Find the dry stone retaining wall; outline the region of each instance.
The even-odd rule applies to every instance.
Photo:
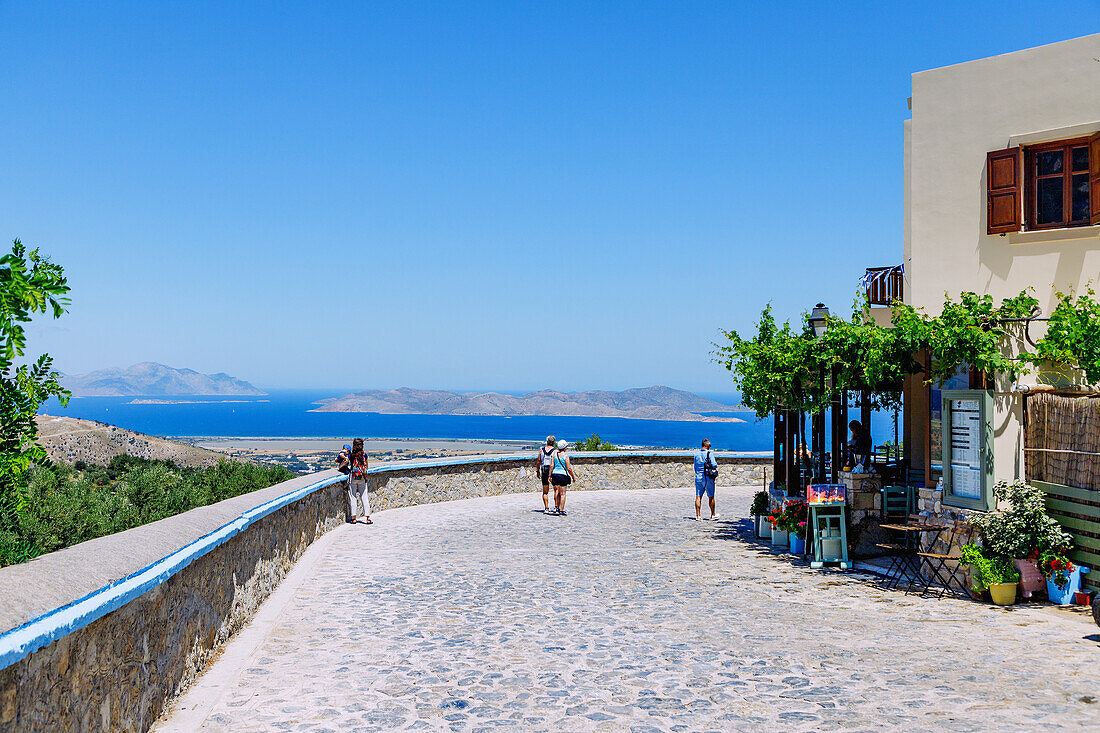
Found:
[[[342,482],[320,488],[264,517],[201,556],[157,586],[118,608],[0,670],[0,731],[145,731],[158,718],[168,701],[191,683],[225,641],[248,621],[312,541],[343,521],[346,496]],[[532,458],[496,458],[435,461],[424,464],[373,468],[368,481],[374,510],[458,499],[540,490]],[[605,454],[574,456],[579,489],[644,488],[692,485],[690,455]],[[717,454],[722,466],[719,485],[764,485],[771,457],[730,457]],[[185,514],[131,530],[129,541],[140,542],[142,533],[171,531],[173,524],[180,528],[179,548],[197,539],[186,532]],[[51,572],[40,583],[58,584],[58,568],[42,562]],[[19,584],[29,584],[25,566]]]

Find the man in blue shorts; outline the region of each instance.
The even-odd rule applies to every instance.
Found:
[[[709,500],[709,506],[712,520],[716,520],[720,517],[715,510],[715,484],[717,473],[717,463],[710,449],[710,443],[709,439],[703,439],[701,448],[694,453],[694,462],[696,497],[695,502],[696,520],[700,520],[702,498],[705,493]]]

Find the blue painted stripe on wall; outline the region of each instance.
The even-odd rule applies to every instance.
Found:
[[[6,668],[47,645],[86,626],[147,592],[262,518],[323,488],[344,480],[343,474],[318,481],[274,499],[243,513],[237,518],[165,557],[126,577],[105,586],[79,599],[0,634],[0,669]],[[380,465],[369,469],[368,473],[382,473],[445,466],[531,461],[531,457],[511,455],[463,457]],[[605,458],[690,457],[694,451],[615,451],[611,452],[580,452],[572,454],[578,457]],[[714,452],[719,458],[768,458],[771,453]]]
[[[319,481],[281,496],[243,513],[239,517],[152,564],[126,577],[105,586],[71,603],[53,610],[20,626],[0,634],[0,669],[7,667],[52,642],[78,630],[144,594],[210,551],[235,536],[255,522],[315,491],[341,481],[345,478],[341,475]]]

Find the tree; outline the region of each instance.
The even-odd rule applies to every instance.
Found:
[[[53,369],[52,357],[45,353],[32,363],[16,366],[16,360],[24,356],[26,345],[24,326],[37,313],[51,313],[54,318],[61,317],[70,301],[65,295],[70,291],[62,267],[53,263],[36,249],[29,252],[17,238],[11,252],[0,259],[0,532],[9,531],[26,504],[26,471],[32,464],[46,460],[46,453],[37,443],[36,413],[43,402],[53,395],[66,403],[70,393],[59,384],[60,374]]]

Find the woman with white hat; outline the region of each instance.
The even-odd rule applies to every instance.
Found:
[[[557,448],[553,455],[551,475],[551,482],[555,488],[555,508],[558,515],[565,515],[566,487],[575,480],[575,474],[569,457],[566,453],[568,447],[566,440],[558,440]]]

